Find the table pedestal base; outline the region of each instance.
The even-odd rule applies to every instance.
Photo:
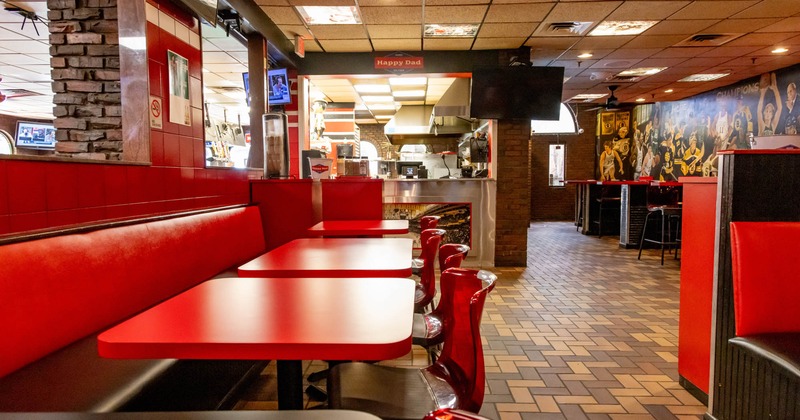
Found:
[[[302,369],[302,361],[298,360],[279,360],[277,363],[277,372],[279,384],[278,389],[278,406],[279,410],[303,410],[303,404]]]

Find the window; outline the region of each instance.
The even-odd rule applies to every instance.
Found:
[[[565,167],[565,150],[566,146],[562,144],[551,144],[549,147],[549,186],[560,187],[564,187]]]
[[[369,173],[373,175],[378,174],[378,164],[379,156],[377,148],[372,143],[365,141],[359,141],[360,157],[367,157],[369,160]]]
[[[14,153],[13,142],[13,138],[6,132],[0,129],[0,155],[10,155]]]

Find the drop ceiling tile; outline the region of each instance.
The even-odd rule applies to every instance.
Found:
[[[6,40],[2,42],[3,48],[12,52],[26,54],[26,53],[37,54],[49,54],[49,45],[44,42],[33,40]]]
[[[794,34],[788,33],[751,33],[733,40],[725,44],[725,46],[757,46],[766,47],[774,45],[782,41],[782,40],[791,38]]]
[[[4,64],[19,65],[44,64],[40,58],[23,54],[4,54],[0,53],[0,63]],[[45,63],[49,63],[49,60],[44,62]],[[49,70],[49,65],[47,67]]]
[[[204,68],[212,72],[219,74],[225,72],[225,73],[238,72],[246,72],[248,71],[247,67],[241,64],[235,63],[226,63],[224,64],[204,64]]]
[[[423,49],[428,51],[443,50],[468,50],[472,44],[473,39],[423,39]]]
[[[247,47],[243,44],[237,40],[231,37],[232,38],[218,38],[208,41],[215,45],[222,51],[247,51]]]
[[[376,52],[377,51],[421,51],[422,42],[418,39],[372,39],[372,44]]]
[[[489,8],[484,22],[536,22],[543,21],[554,6],[549,3],[515,4],[511,5],[503,4],[493,4]]]
[[[712,20],[704,20],[694,19],[692,20],[666,20],[657,24],[646,31],[646,36],[659,35],[691,35],[702,32],[706,28],[720,21],[716,19]]]
[[[783,17],[794,15],[800,12],[800,3],[796,0],[764,0],[740,12],[733,16],[735,18],[754,18]]]
[[[597,62],[590,66],[590,68],[601,71],[606,70],[613,73],[618,73],[619,71],[628,69],[636,66],[640,59],[604,59],[602,60],[598,60]]]
[[[800,27],[800,17],[791,17],[782,20],[774,24],[761,28],[756,32],[792,32],[798,30]]]
[[[547,18],[548,21],[588,21],[599,22],[603,20],[608,20],[605,18],[623,2],[619,1],[603,1],[601,2],[585,2],[567,3],[561,2],[556,4]]]
[[[322,87],[341,87],[353,88],[349,79],[343,78],[314,78],[312,82],[315,86]],[[381,83],[386,83],[385,81]]]
[[[519,37],[527,38],[532,33],[536,26],[536,24],[524,23],[484,23],[479,30],[477,37],[480,38],[496,38]]]
[[[639,35],[624,46],[625,50],[632,48],[635,49],[652,48],[656,48],[660,49],[669,47],[678,43],[685,39],[687,35],[663,35],[651,36]]]
[[[777,18],[760,18],[758,19],[729,19],[721,21],[705,29],[704,32],[709,33],[744,33],[753,32],[781,21]]]
[[[626,1],[611,13],[605,20],[658,20],[665,19],[692,2],[686,0],[680,1]]]
[[[778,56],[762,56],[760,57],[736,57],[729,61],[719,64],[719,67],[723,68],[726,67],[748,67],[754,65],[753,58],[755,58],[758,65],[765,64],[778,59]]]
[[[686,61],[686,58],[653,58],[652,57],[640,61],[637,65],[641,67],[673,67],[681,64]]]
[[[323,51],[321,47],[317,42],[312,39],[306,39],[305,42],[305,51],[308,52],[323,52]]]
[[[614,49],[619,48],[634,39],[634,36],[587,36],[575,44],[572,48],[585,49],[590,49],[599,48],[606,49],[610,48]]]
[[[366,38],[366,33],[363,25],[314,25],[309,27],[310,31],[315,35],[318,40],[333,39],[357,39]]]
[[[318,6],[353,6],[354,4],[353,0],[315,0],[311,1],[307,0],[288,0],[288,3],[293,6],[305,6],[309,5]]]
[[[422,35],[421,25],[366,25],[370,38],[374,40],[377,39],[399,39],[414,38],[419,39]]]
[[[480,23],[486,13],[487,5],[455,6],[430,6],[426,4],[424,16],[425,23],[434,23],[438,24],[447,23]]]
[[[422,3],[422,0],[359,0],[358,3],[360,7],[369,6],[414,6],[421,7]]]
[[[712,50],[715,47],[671,47],[663,50],[653,55],[651,58],[691,58]]]
[[[318,40],[322,48],[327,52],[355,52],[372,51],[372,48],[368,40],[364,39],[349,39],[347,40]]]
[[[304,23],[293,7],[262,6],[261,9],[264,11],[268,18],[278,25],[282,25],[286,24],[291,25],[298,25],[303,26]]]
[[[476,39],[472,49],[475,50],[500,49],[515,49],[523,45],[526,39],[525,37],[520,37],[516,38],[480,38]]]
[[[582,60],[585,62],[592,60],[598,60],[604,58],[616,50],[610,49],[595,49],[591,50],[575,49],[571,49],[563,52],[562,58],[565,58],[577,60]],[[588,59],[582,59],[577,56],[586,53],[590,53],[593,55]]]
[[[307,39],[313,37],[306,27],[302,25],[280,25],[280,29],[281,29],[288,39],[293,39],[295,35],[300,35]]]
[[[568,49],[582,39],[579,37],[531,37],[526,41],[525,45],[534,48],[557,49]]]
[[[220,51],[205,51],[202,53],[203,61],[203,65],[214,64],[227,63],[231,62],[235,62],[231,56],[224,52]]]
[[[700,58],[691,58],[682,63],[683,66],[691,66],[702,67],[707,68],[714,67],[720,63],[719,58],[715,57],[711,58],[704,57]]]
[[[729,44],[725,44],[727,45],[717,47],[703,53],[697,55],[700,57],[736,57],[749,54],[761,48],[757,46],[729,46]]]
[[[699,17],[706,19],[725,19],[757,3],[760,0],[732,0],[728,1],[695,1],[669,17],[668,19],[695,19]]]
[[[361,7],[362,19],[364,23],[369,25],[374,24],[422,24],[422,7],[411,7],[403,6],[401,7]]]

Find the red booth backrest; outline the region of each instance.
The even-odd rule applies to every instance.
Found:
[[[731,249],[736,336],[747,336],[764,333],[800,332],[800,266],[797,261],[800,256],[800,222],[731,222]]]
[[[0,336],[5,344],[0,347],[0,378],[70,343],[111,325],[215,275],[228,268],[245,262],[264,251],[264,241],[259,212],[255,206],[216,211],[77,234],[72,234],[0,246]]]
[[[378,220],[383,219],[383,180],[358,177],[344,177],[340,178],[321,181],[322,195],[322,220]]]

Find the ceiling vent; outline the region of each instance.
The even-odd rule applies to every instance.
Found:
[[[715,34],[695,34],[676,44],[673,46],[697,47],[720,46],[743,35],[734,33]]]
[[[543,23],[536,32],[540,35],[549,36],[574,36],[583,34],[593,22],[561,21],[563,22],[555,22]]]
[[[630,83],[636,82],[637,81],[642,78],[642,76],[622,75],[615,75],[605,79],[606,82]]]

